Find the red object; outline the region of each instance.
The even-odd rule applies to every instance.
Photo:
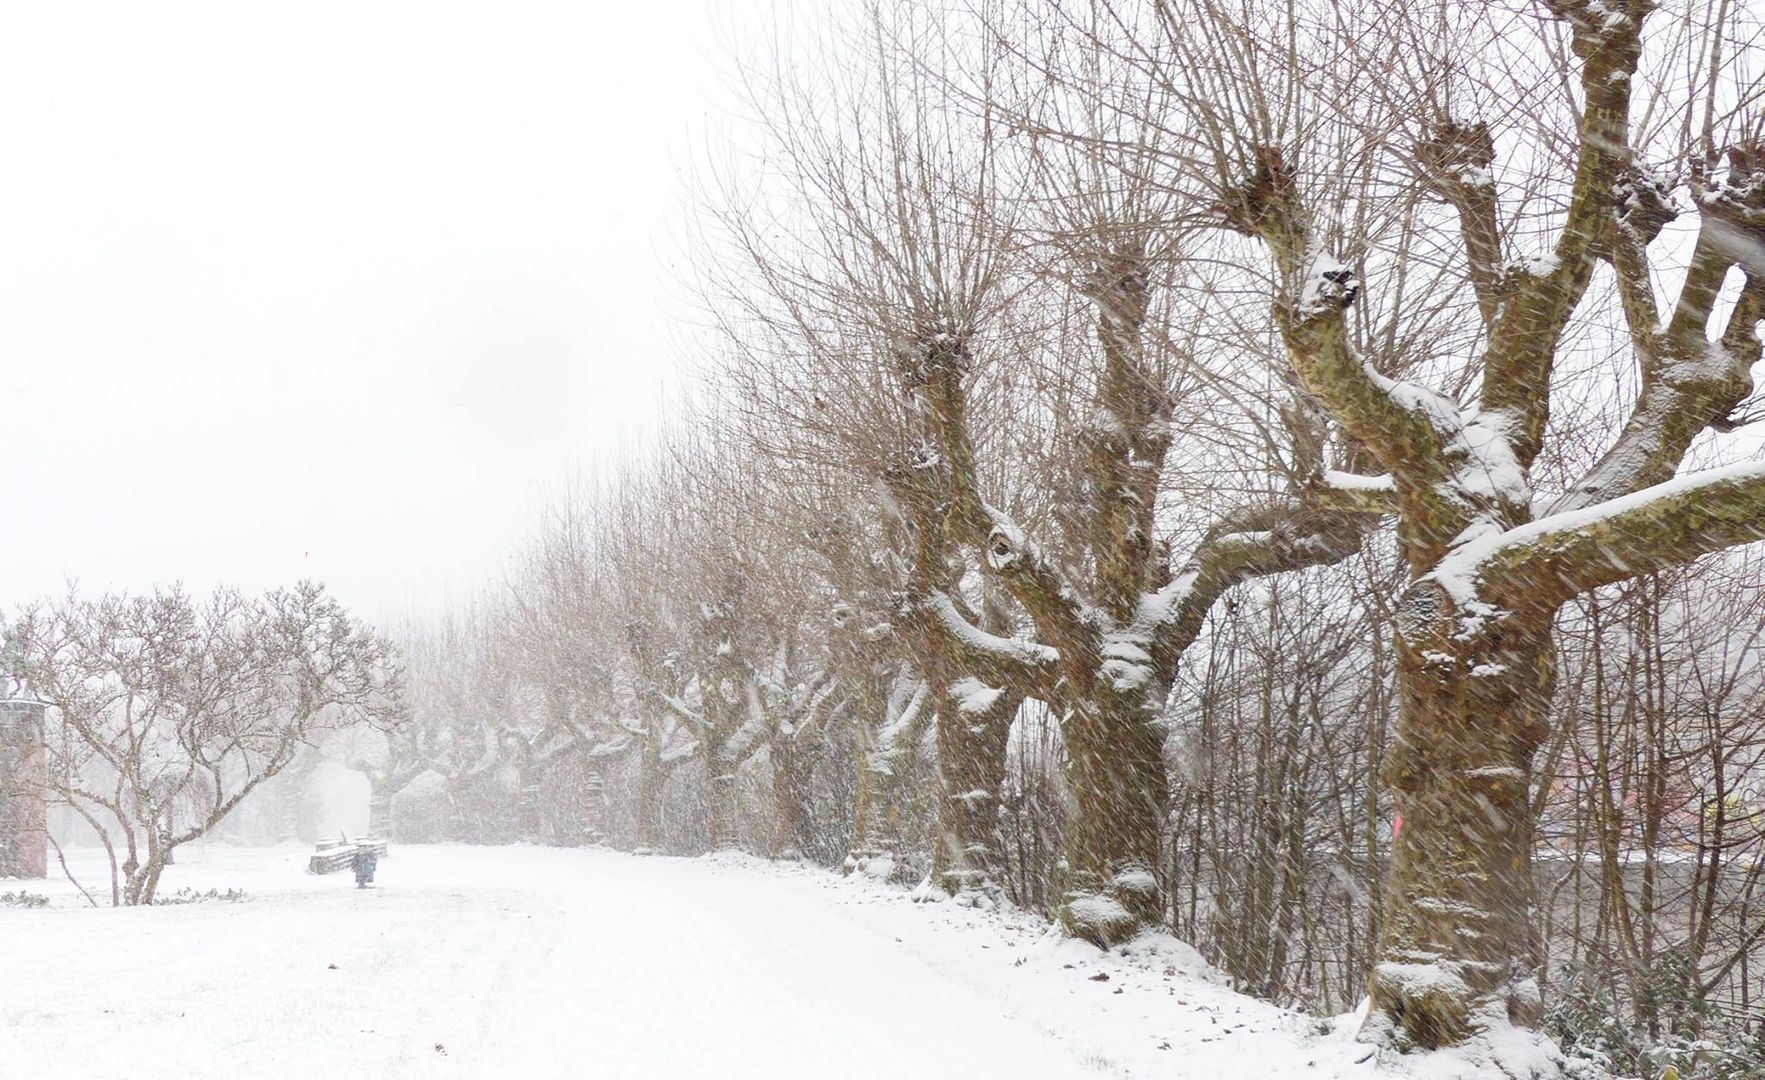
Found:
[[[1394,840],[1401,832],[1403,827],[1403,819],[1401,814],[1395,816],[1393,827],[1393,836]]]

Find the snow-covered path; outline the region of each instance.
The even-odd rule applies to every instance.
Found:
[[[1044,1078],[1185,1075],[1216,1064],[1239,1076],[1334,1075],[1343,1043],[1305,1035],[1302,1021],[1191,975],[1179,945],[1137,959],[1111,956],[1045,935],[1032,919],[910,904],[897,890],[738,857],[689,860],[535,848],[405,847],[382,864],[379,887],[357,892],[344,874],[306,877],[302,849],[237,850],[218,846],[183,854],[164,888],[245,888],[247,901],[120,911],[87,909],[63,882],[28,884],[56,898],[47,910],[0,909],[0,1077],[485,1077]]]

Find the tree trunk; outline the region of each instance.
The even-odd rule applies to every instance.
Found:
[[[370,836],[388,840],[392,839],[392,809],[393,791],[390,778],[370,775],[370,793],[368,823],[368,832]]]
[[[876,719],[861,726],[861,743],[856,754],[858,773],[851,847],[842,867],[846,873],[857,872],[891,881],[905,869],[901,854],[904,819],[908,814],[905,788],[911,774],[928,690],[922,682],[897,678],[891,686],[885,682],[873,683],[867,692],[865,714]]]
[[[1147,702],[1164,700],[1162,692],[1149,687],[1141,698],[1104,695],[1068,703],[1062,723],[1071,811],[1067,826],[1066,875],[1059,918],[1069,933],[1104,947],[1120,943],[1164,919],[1163,892],[1159,878],[1162,830],[1169,809],[1169,789],[1163,754],[1164,734]]]
[[[446,785],[446,834],[449,841],[457,843],[474,842],[480,838],[476,835],[468,835],[468,824],[471,818],[466,805],[468,780],[462,776],[448,778]]]
[[[540,841],[541,827],[541,780],[539,767],[530,762],[523,762],[516,775],[515,803],[517,841],[525,843],[536,843]]]
[[[773,742],[770,749],[772,768],[774,804],[774,825],[770,848],[771,857],[778,859],[800,859],[808,841],[808,801],[809,786],[808,763],[790,738],[780,738]]]
[[[740,848],[736,799],[736,766],[727,760],[723,754],[714,749],[704,755],[704,794],[707,817],[707,850],[713,852]]]
[[[123,894],[124,906],[147,906],[153,903],[160,877],[164,866],[169,859],[170,850],[162,850],[155,841],[148,845],[147,862],[138,864],[132,860],[124,865],[125,880]]]
[[[660,853],[663,849],[662,811],[663,792],[666,776],[661,760],[660,736],[652,719],[642,742],[636,813],[637,852],[641,854]]]
[[[937,726],[939,786],[938,833],[933,851],[932,880],[943,891],[956,898],[997,899],[1002,862],[999,849],[999,797],[1005,781],[1007,745],[1011,726],[1023,699],[1021,694],[987,687],[970,677],[934,691]]]
[[[1448,655],[1402,643],[1399,652],[1400,708],[1395,739],[1382,770],[1398,815],[1386,888],[1380,959],[1370,981],[1373,1035],[1390,1034],[1401,1047],[1435,1048],[1460,1042],[1476,1032],[1509,1024],[1536,1028],[1542,1017],[1537,983],[1538,947],[1529,916],[1534,825],[1530,804],[1533,754],[1543,742],[1555,670],[1549,623],[1529,628],[1511,625],[1499,641],[1470,655]]]
[[[606,843],[607,834],[605,780],[600,771],[585,764],[580,771],[580,789],[582,842],[592,846]]]
[[[853,837],[850,850],[842,866],[845,873],[857,872],[892,880],[900,865],[901,786],[900,763],[883,760],[867,748],[859,754],[857,792],[855,801]]]

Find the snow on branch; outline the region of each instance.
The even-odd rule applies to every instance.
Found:
[[[1143,601],[1139,622],[1146,626],[1154,663],[1167,672],[1198,635],[1208,610],[1231,588],[1253,578],[1338,562],[1359,550],[1362,531],[1378,519],[1373,513],[1322,509],[1305,500],[1285,501],[1228,517],[1214,527],[1168,586]]]
[[[1025,687],[1038,685],[1050,678],[1059,656],[1057,649],[1032,641],[995,635],[980,628],[966,618],[946,592],[935,591],[913,605],[923,617],[915,620],[923,629],[935,635],[937,648],[965,669],[985,677],[991,685]]]
[[[1354,272],[1331,255],[1316,255],[1297,269],[1298,296],[1277,306],[1278,323],[1289,359],[1302,384],[1355,439],[1365,445],[1385,468],[1393,472],[1422,470],[1434,456],[1434,440],[1426,419],[1392,392],[1400,385],[1382,377],[1353,346],[1346,315],[1360,288]]]
[[[653,696],[673,713],[689,723],[700,728],[708,728],[710,724],[699,710],[693,708],[679,697],[657,688],[652,690]]]
[[[1305,497],[1322,508],[1348,512],[1385,515],[1398,512],[1397,490],[1393,478],[1388,474],[1370,476],[1325,468],[1314,478]]]
[[[1263,240],[1285,283],[1273,306],[1288,359],[1304,388],[1390,471],[1415,470],[1432,458],[1431,433],[1424,423],[1394,400],[1380,378],[1353,345],[1346,315],[1360,294],[1360,280],[1354,268],[1320,247],[1310,228],[1309,211],[1303,201],[1295,169],[1278,148],[1264,146],[1253,150],[1253,166],[1215,208],[1230,229]]]
[[[1461,608],[1483,601],[1509,608],[1549,608],[1582,591],[1690,561],[1701,555],[1765,538],[1765,462],[1751,462],[1686,475],[1592,507],[1562,512],[1515,528],[1473,539],[1446,555],[1431,576]]]
[[[1076,597],[1063,576],[1007,513],[981,502],[980,509],[986,531],[984,553],[988,567],[999,577],[1013,597],[1027,610],[1042,636],[1062,647],[1072,649],[1087,646],[1092,634],[1085,616],[1085,605]]]

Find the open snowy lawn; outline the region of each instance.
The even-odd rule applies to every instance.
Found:
[[[734,855],[692,860],[544,848],[394,847],[373,890],[357,891],[347,874],[306,876],[304,848],[244,849],[182,849],[162,888],[244,888],[245,902],[94,911],[63,881],[25,883],[55,899],[47,909],[0,908],[0,1077],[357,1077],[958,1078],[1373,1076],[1360,1048],[1341,1035],[1311,1035],[1312,1022],[1226,991],[1181,944],[1153,941],[1123,956],[1056,939],[1031,917],[912,902],[900,890]],[[88,888],[100,881],[95,864],[82,852]]]

